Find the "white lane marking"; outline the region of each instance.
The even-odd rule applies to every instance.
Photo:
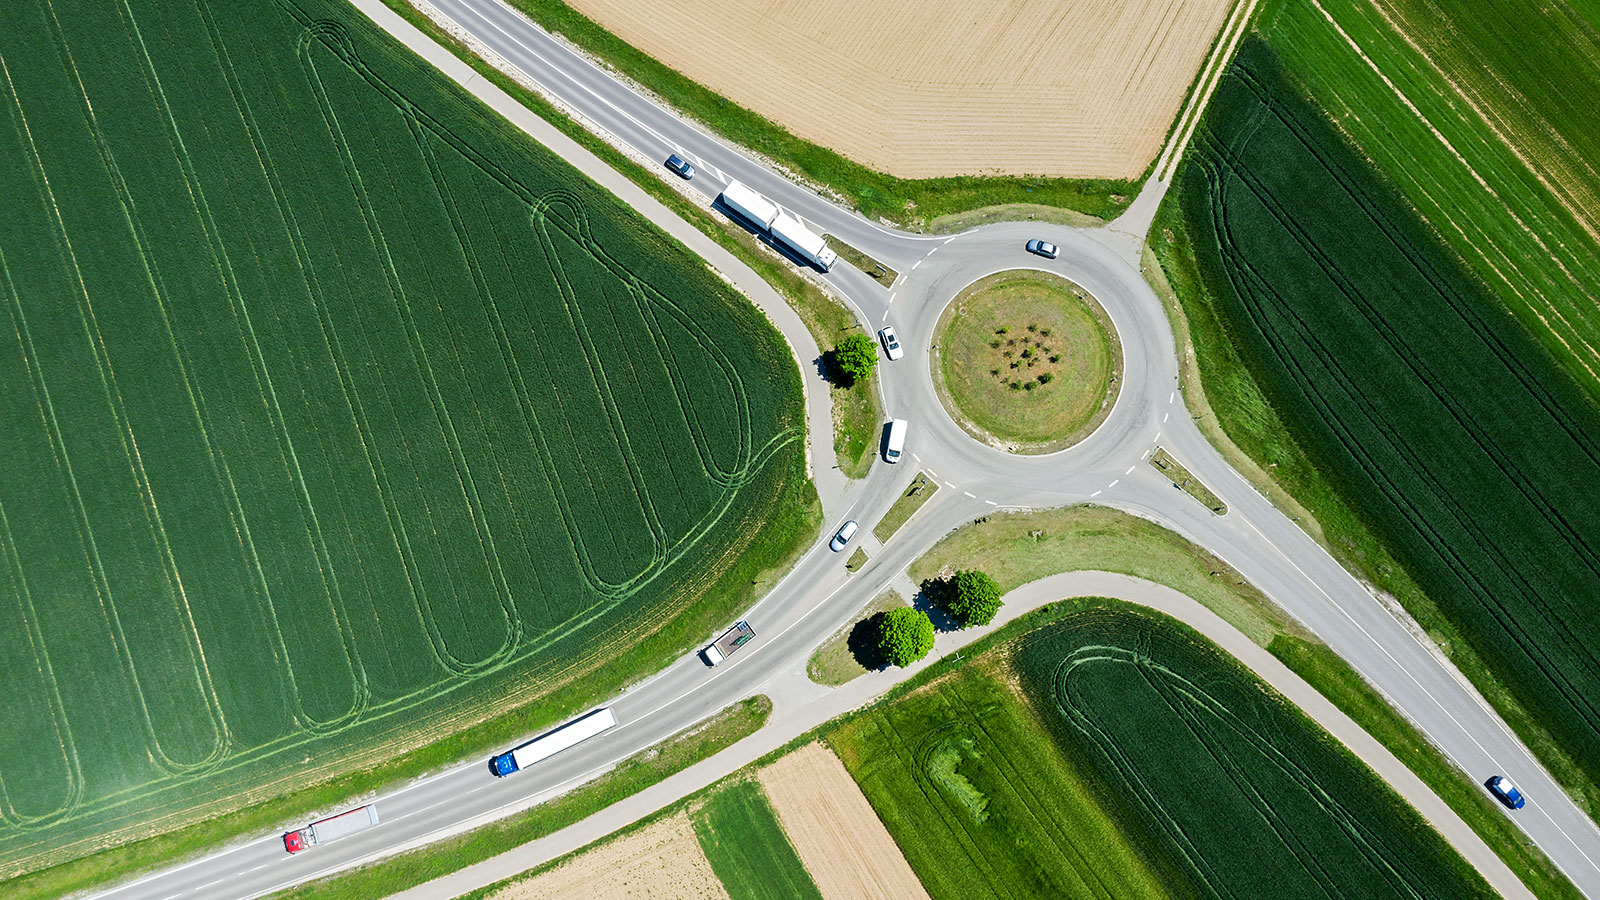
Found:
[[[1124,474],[1127,475],[1132,473],[1136,467],[1136,463],[1135,465],[1130,465]]]
[[[913,451],[912,455],[915,460],[920,463],[921,461],[921,457],[914,452]]]
[[[924,258],[929,257],[942,248],[943,244],[941,243],[928,251]]]
[[[937,473],[930,468],[927,471],[930,476],[936,478],[938,477]],[[919,463],[921,458],[918,458]]]
[[[1116,486],[1120,481],[1120,477],[1119,479],[1115,479],[1107,485],[1108,489]]]
[[[893,303],[896,297],[896,293],[892,291],[889,298],[889,304]]]
[[[963,493],[966,497],[975,499],[975,495],[968,491],[963,491]]]
[[[1173,402],[1175,398],[1175,391],[1169,394],[1169,405]]]
[[[994,501],[985,499],[983,502],[991,506],[997,506],[998,504]]]
[[[1101,490],[1097,490],[1089,495],[1091,498],[1099,496],[1102,492]]]
[[[946,481],[944,484],[947,487],[953,490],[957,487],[951,482]]]
[[[922,264],[922,261],[927,258],[925,256],[923,259],[919,259],[916,263],[914,263],[912,267],[912,271],[913,271]]]
[[[881,318],[881,323],[886,323],[889,317],[890,311],[886,309],[882,319]]]
[[[268,867],[271,863],[263,863],[263,864],[244,870],[244,874]]]
[[[1170,416],[1170,412],[1163,415],[1162,424],[1166,424]]]

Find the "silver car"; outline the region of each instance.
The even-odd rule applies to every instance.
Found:
[[[1057,259],[1059,252],[1059,248],[1055,244],[1038,239],[1028,240],[1026,247],[1027,251],[1050,259]]]
[[[859,525],[857,521],[851,520],[842,525],[830,543],[830,549],[835,552],[841,551],[858,531]]]

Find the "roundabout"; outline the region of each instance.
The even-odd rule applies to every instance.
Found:
[[[1121,376],[1120,341],[1107,313],[1087,291],[1060,276],[1030,269],[1016,269],[987,276],[962,289],[944,309],[935,328],[929,363],[937,394],[947,414],[969,435],[999,450],[1026,455],[1049,453],[1070,447],[1093,432],[1112,410]]]

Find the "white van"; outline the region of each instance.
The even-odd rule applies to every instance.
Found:
[[[898,462],[903,452],[908,424],[906,420],[898,419],[891,419],[887,426],[887,433],[884,456],[886,462],[893,464]]]

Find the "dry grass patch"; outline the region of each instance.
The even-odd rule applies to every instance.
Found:
[[[682,812],[587,850],[567,862],[491,895],[490,900],[564,900],[569,897],[593,900],[725,900],[729,896],[715,874],[700,845],[688,816]]]
[[[847,770],[831,750],[815,742],[786,755],[760,771],[759,778],[771,804],[803,863],[826,900],[926,900],[928,895],[893,840]]]
[[[1233,0],[1071,0],[970,0],[962,5],[933,0],[679,0],[669,11],[633,0],[568,0],[569,4],[631,44],[715,92],[785,127],[794,134],[877,170],[905,178],[982,174],[1027,174],[1085,178],[1137,178],[1154,158]]]

